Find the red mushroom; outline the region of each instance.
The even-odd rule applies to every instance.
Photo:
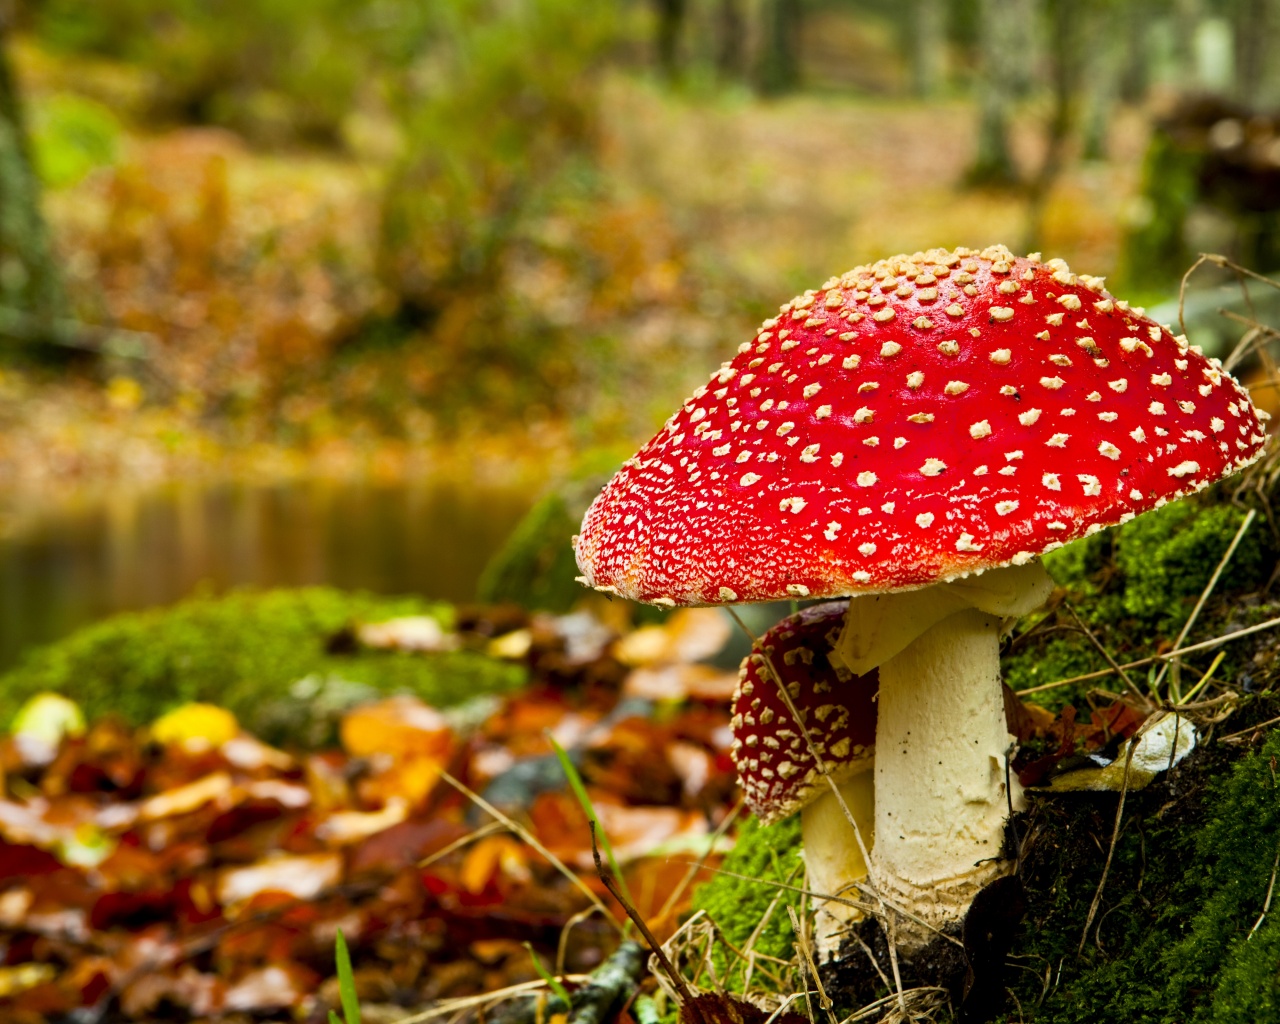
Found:
[[[858,898],[849,888],[867,877],[868,868],[861,846],[871,849],[874,835],[874,755],[877,677],[875,671],[857,677],[829,657],[840,631],[848,603],[843,601],[811,606],[783,620],[759,638],[743,662],[733,704],[733,742],[731,750],[748,806],[765,825],[801,811],[804,856],[811,889],[818,894]],[[852,906],[824,902],[818,906],[816,934],[819,950],[835,949],[842,924],[862,917]],[[853,840],[845,814],[846,808],[857,824],[862,844]],[[823,779],[824,766],[831,781]]]
[[[929,252],[859,267],[789,302],[617,473],[587,513],[575,547],[585,583],[610,593],[666,606],[803,597],[875,595],[852,601],[836,655],[854,673],[880,668],[874,879],[888,897],[932,925],[957,922],[978,888],[1010,867],[999,858],[1008,803],[1005,762],[1008,745],[999,686],[998,638],[1004,622],[1041,604],[1052,586],[1036,556],[1227,477],[1262,456],[1266,433],[1246,391],[1212,359],[1105,291],[1101,279],[1072,274],[1062,261],[1015,257],[1002,248]]]

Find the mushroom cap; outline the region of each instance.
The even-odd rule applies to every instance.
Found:
[[[743,662],[733,704],[731,752],[749,807],[765,825],[789,816],[823,793],[827,786],[801,729],[797,728],[764,659],[776,670],[836,783],[869,768],[875,750],[877,671],[859,677],[831,663],[829,655],[849,604],[846,600],[811,606],[781,621],[758,639]]]
[[[916,588],[1034,557],[1206,486],[1261,457],[1266,433],[1246,391],[1212,359],[1104,290],[1101,279],[1071,273],[1062,261],[1015,257],[1002,247],[921,252],[855,268],[782,306],[610,481],[587,512],[575,546],[583,582],[602,591],[656,604],[675,605],[850,595]]]

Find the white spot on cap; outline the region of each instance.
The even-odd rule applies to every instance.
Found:
[[[1107,458],[1114,460],[1118,460],[1120,455],[1120,450],[1113,444],[1103,440],[1099,445],[1098,450],[1099,454]]]
[[[894,440],[893,445],[895,449],[900,449],[908,443],[906,437],[896,437]]]
[[[1188,460],[1168,469],[1168,475],[1176,478],[1180,478],[1198,472],[1200,468],[1198,463],[1194,461]]]
[[[1006,500],[995,503],[995,510],[999,515],[1004,516],[1009,514],[1016,510],[1019,506],[1018,500]]]
[[[944,389],[945,394],[954,396],[963,393],[968,390],[970,385],[966,382],[953,380],[948,382]]]
[[[831,456],[831,463],[833,467],[839,467],[843,461],[843,453],[837,452]]]
[[[882,344],[880,351],[881,356],[887,358],[893,357],[900,353],[902,346],[898,343],[891,341],[887,341]],[[881,311],[884,312],[889,312],[890,316],[883,319],[892,319],[892,310]],[[875,319],[881,319],[881,315],[877,313]]]
[[[907,385],[910,389],[915,390],[922,386],[924,379],[924,374],[919,371],[914,371],[907,376]]]
[[[1086,496],[1097,496],[1101,494],[1101,484],[1097,476],[1085,474],[1080,474],[1076,477],[1082,485]]]
[[[1033,408],[1019,414],[1018,418],[1020,423],[1025,426],[1031,426],[1037,422],[1041,414],[1041,410],[1037,408]]]
[[[1129,436],[1139,443],[1143,443],[1146,439],[1145,430],[1140,426],[1129,432]]]
[[[864,556],[868,557],[874,554],[876,550],[876,545],[870,541],[859,545],[858,552]]]
[[[746,473],[741,477],[739,482],[741,486],[751,486],[758,482],[761,478],[758,474],[752,473]]]
[[[1058,474],[1052,473],[1044,473],[1042,476],[1042,484],[1048,489],[1057,491],[1061,489],[1060,480]]]
[[[1113,411],[1105,411],[1098,413],[1098,419],[1104,422],[1113,422],[1118,418],[1118,414]]]
[[[992,431],[988,420],[982,420],[970,425],[969,432],[972,439],[979,439],[988,436]]]
[[[859,570],[852,573],[852,577],[855,581],[864,583],[870,581],[871,577],[870,573],[864,570]]]
[[[990,353],[989,358],[991,362],[1002,365],[1009,363],[1011,356],[1011,350],[1007,349],[997,349]]]
[[[805,499],[798,496],[785,498],[780,501],[779,507],[780,511],[789,511],[794,514],[800,512],[806,507],[807,503]]]
[[[869,487],[874,486],[877,480],[876,474],[871,471],[864,471],[859,473],[856,479],[859,487]]]
[[[1225,423],[1221,418],[1215,417],[1211,419],[1211,429],[1215,432],[1222,432],[1225,428]]]
[[[935,517],[933,513],[927,512],[920,514],[915,517],[916,524],[922,528],[928,528],[934,521]]]
[[[1129,493],[1129,498],[1135,501],[1139,501],[1143,499],[1143,495],[1141,491],[1135,488],[1132,488]]]
[[[832,406],[828,405],[823,405],[818,407],[815,413],[815,419],[824,419],[830,417],[832,410]]]
[[[982,550],[983,545],[974,544],[974,536],[968,533],[962,533],[955,545],[957,551],[966,552],[978,552]]]
[[[1073,311],[1080,309],[1082,304],[1078,296],[1071,293],[1067,293],[1058,297],[1057,302],[1065,307],[1065,309]]]
[[[1124,393],[1127,389],[1127,379],[1123,378],[1119,378],[1119,379],[1108,382],[1108,386],[1114,391],[1118,393]]]
[[[718,592],[719,599],[723,601],[730,602],[736,601],[739,595],[733,590],[727,587],[721,586]]]
[[[874,412],[869,408],[864,406],[859,408],[855,413],[853,418],[855,423],[870,423],[874,421]]]
[[[1045,442],[1047,446],[1063,448],[1070,435],[1065,433],[1055,433]]]
[[[1056,376],[1054,377],[1041,377],[1039,383],[1046,388],[1052,390],[1056,390],[1062,387],[1065,382],[1062,378]]]
[[[817,383],[813,383],[806,386],[803,390],[803,397],[807,399],[811,398],[821,390],[821,384]]]
[[[1149,404],[1148,411],[1153,415],[1165,415],[1165,408],[1162,402],[1154,401]]]
[[[1169,386],[1172,382],[1172,376],[1168,373],[1164,373],[1160,374],[1155,374],[1151,375],[1151,381],[1152,385],[1161,386]]]
[[[827,528],[824,532],[824,537],[829,541],[835,541],[838,533],[838,531],[842,528],[842,524],[836,521],[832,521],[827,524]]]
[[[920,467],[920,471],[923,475],[931,477],[939,475],[947,468],[945,463],[938,459],[930,458]]]
[[[800,457],[801,461],[807,463],[812,463],[817,461],[817,453],[820,448],[820,444],[815,443],[808,446],[802,450]]]
[[[1010,307],[992,306],[989,311],[991,319],[995,321],[1002,322],[1012,319],[1014,315],[1014,310]]]
[[[807,597],[811,591],[807,586],[800,584],[788,584],[786,590],[789,595],[797,597]]]

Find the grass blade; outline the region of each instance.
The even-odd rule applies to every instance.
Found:
[[[335,956],[341,1003],[345,1020],[342,1024],[361,1024],[361,1015],[349,952],[343,932],[339,929],[336,935]],[[331,1013],[331,1024],[335,1015]]]
[[[610,867],[627,901],[634,905],[631,895],[606,833],[602,827],[578,770],[567,753],[553,737],[547,736],[565,773],[571,788],[589,821],[593,825]]]
[[[531,943],[526,941],[523,945],[529,953],[534,966],[539,975],[558,998],[563,1001],[567,1009],[572,1005],[570,996],[559,980],[546,970]]]

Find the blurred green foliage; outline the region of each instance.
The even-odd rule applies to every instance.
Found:
[[[423,614],[437,618],[447,629],[452,623],[451,607],[414,598],[388,598],[321,587],[193,598],[168,608],[117,615],[27,655],[18,667],[0,676],[0,721],[7,723],[29,697],[41,691],[54,691],[76,700],[90,720],[113,713],[139,725],[178,705],[194,701],[214,702],[234,713],[246,727],[277,739],[325,739],[301,734],[313,724],[300,719],[310,703],[340,705],[346,697],[372,693],[412,692],[433,705],[445,706],[488,693],[508,692],[525,683],[523,668],[465,651],[426,656],[386,652],[330,653],[333,640],[353,624]],[[294,684],[308,680],[300,691]]]
[[[93,100],[67,93],[50,95],[32,108],[30,129],[34,163],[41,180],[50,187],[59,188],[74,184],[95,168],[113,163],[117,158],[122,126],[109,108]]]

